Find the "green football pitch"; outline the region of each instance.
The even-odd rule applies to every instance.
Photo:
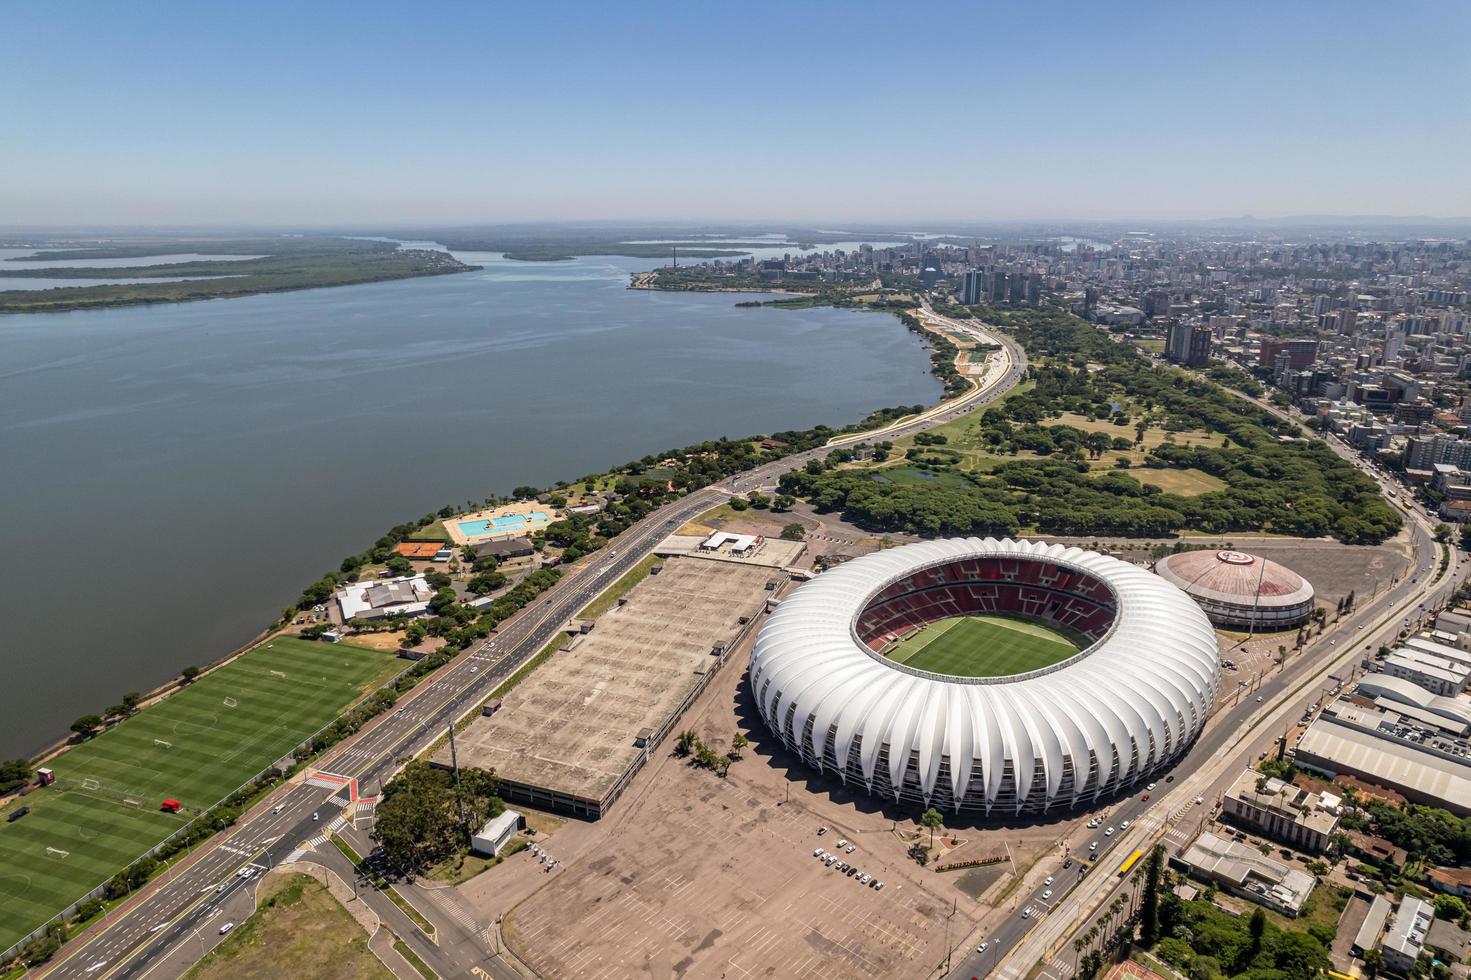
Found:
[[[13,823],[0,821],[0,951],[8,947],[108,879],[186,824],[194,814],[215,804],[323,727],[368,689],[397,674],[401,665],[387,653],[358,647],[278,637],[48,763],[58,781],[5,808],[0,817],[28,804],[31,812]],[[165,798],[179,799],[186,811],[176,815],[159,811]]]
[[[889,659],[921,670],[961,677],[1000,677],[1035,670],[1064,660],[1076,653],[1080,647],[1060,632],[1032,621],[994,615],[947,618],[933,623],[898,643],[889,655]]]

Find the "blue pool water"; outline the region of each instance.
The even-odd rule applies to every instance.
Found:
[[[534,511],[526,515],[504,515],[496,518],[459,522],[458,528],[467,538],[488,534],[522,530],[532,521],[540,523],[549,521],[549,515],[541,511]]]

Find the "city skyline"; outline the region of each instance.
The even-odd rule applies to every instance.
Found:
[[[647,5],[636,13],[574,4],[554,23],[538,13],[464,6],[435,23],[384,4],[355,7],[351,21],[335,11],[268,4],[240,12],[179,6],[127,10],[85,2],[62,23],[54,7],[14,9],[0,51],[24,94],[0,108],[9,138],[0,150],[0,219],[6,225],[339,225],[587,220],[801,222],[1155,220],[1316,215],[1407,215],[1443,219],[1471,215],[1463,164],[1471,139],[1457,56],[1471,37],[1471,10],[1412,4],[1387,17],[1376,6],[1310,4],[1255,14],[1221,6],[929,5],[921,17],[889,4],[824,8],[753,4],[722,11]]]

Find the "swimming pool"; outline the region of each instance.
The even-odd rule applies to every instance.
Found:
[[[468,538],[503,533],[508,533],[525,530],[529,525],[538,525],[550,523],[550,516],[544,511],[533,511],[525,514],[504,515],[493,518],[459,522],[457,526],[461,534]]]

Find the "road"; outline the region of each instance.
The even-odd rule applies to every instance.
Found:
[[[1415,561],[1406,577],[1341,619],[1230,708],[1217,713],[1185,757],[1151,790],[1143,785],[1097,812],[1104,822],[1086,839],[1097,851],[1082,846],[1065,869],[1062,853],[1040,862],[1001,925],[971,937],[949,974],[952,978],[995,976],[1011,980],[1025,977],[1038,962],[1046,960],[1042,975],[1050,980],[1062,980],[1072,974],[1075,956],[1069,937],[1086,931],[1123,885],[1117,869],[1135,849],[1146,850],[1166,837],[1173,850],[1195,833],[1217,799],[1243,769],[1273,747],[1287,724],[1323,698],[1330,675],[1345,678],[1381,645],[1393,646],[1405,624],[1418,625],[1431,611],[1445,605],[1471,569],[1471,562],[1458,554],[1444,576],[1436,577],[1440,555],[1427,514],[1414,505],[1399,508],[1407,519]],[[1327,439],[1334,451],[1373,477],[1387,495],[1400,490],[1386,476],[1344,446]],[[1264,403],[1246,398],[1285,420],[1292,416]]]
[[[982,384],[921,414],[875,430],[836,438],[823,447],[800,452],[692,493],[678,501],[664,505],[566,574],[543,598],[502,625],[494,636],[456,657],[357,734],[332,749],[313,768],[356,779],[364,796],[382,786],[401,766],[431,745],[453,721],[478,708],[491,692],[545,646],[584,605],[647,556],[673,530],[739,492],[772,485],[781,475],[842,446],[907,435],[946,423],[998,398],[1019,381],[1027,362],[1018,344],[999,333],[986,338],[1002,345],[1001,364]],[[272,866],[292,856],[304,842],[320,837],[342,811],[330,800],[341,795],[299,781],[279,790],[174,869],[134,895],[35,973],[38,978],[129,978],[147,976],[155,964],[186,960],[179,947],[193,943],[201,955],[220,939],[214,923],[247,882],[236,875],[248,863]],[[510,980],[515,971],[486,955],[485,944],[459,944],[452,955],[411,928],[401,937],[444,975],[480,969]],[[955,331],[976,334],[980,325],[937,318]],[[442,929],[441,919],[457,920],[453,911],[430,919]],[[394,911],[388,902],[374,904]]]

